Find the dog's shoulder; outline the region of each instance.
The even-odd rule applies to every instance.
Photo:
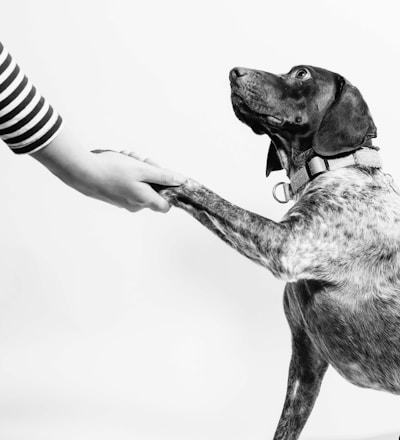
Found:
[[[300,217],[304,221],[329,225],[335,225],[336,229],[357,230],[364,226],[379,228],[383,228],[387,225],[400,228],[400,197],[394,189],[389,178],[379,169],[366,168],[353,166],[339,169],[319,176],[309,184],[293,207],[289,210],[284,219],[289,221]]]
[[[295,204],[284,217],[283,222],[290,226],[292,233],[287,245],[289,255],[297,255],[296,261],[313,259],[313,263],[320,268],[322,276],[329,276],[334,282],[334,278],[345,279],[347,273],[359,272],[363,278],[365,274],[372,277],[383,270],[388,276],[397,274],[400,260],[400,197],[393,189],[384,173],[378,170],[356,167],[347,167],[321,175],[311,182]]]

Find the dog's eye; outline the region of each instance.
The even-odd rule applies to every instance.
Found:
[[[303,68],[296,70],[294,75],[296,79],[299,79],[304,80],[309,78],[310,77],[311,77],[310,73],[305,69]]]

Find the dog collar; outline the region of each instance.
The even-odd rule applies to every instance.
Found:
[[[382,165],[381,159],[376,147],[370,148],[362,148],[348,155],[341,157],[328,159],[318,156],[313,157],[301,168],[290,177],[290,184],[285,182],[280,182],[275,185],[273,189],[273,196],[279,203],[286,203],[293,199],[303,188],[303,187],[317,176],[326,172],[353,165],[358,165],[381,169]],[[282,185],[283,191],[284,199],[280,199],[277,195],[277,188]]]

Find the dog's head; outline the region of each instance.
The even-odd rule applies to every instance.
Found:
[[[270,135],[271,142],[267,163],[267,177],[272,171],[284,168],[289,174],[298,156],[311,148],[320,156],[329,157],[341,155],[358,149],[370,139],[376,136],[376,128],[366,103],[358,89],[340,75],[327,70],[310,66],[295,66],[287,74],[277,75],[257,70],[241,68],[232,68],[230,75],[232,104],[237,117],[253,129],[254,133]]]

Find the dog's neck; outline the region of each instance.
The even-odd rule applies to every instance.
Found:
[[[286,171],[287,176],[289,177],[306,165],[306,164],[315,154],[311,147],[312,143],[312,136],[297,137],[289,136],[287,138],[281,134],[274,134],[270,136],[274,144],[281,163],[282,168]]]
[[[311,141],[307,146],[302,143],[291,143],[290,147],[282,142],[282,138],[274,137],[273,141],[282,166],[286,171],[290,183],[281,182],[275,185],[273,192],[274,198],[281,203],[285,203],[292,199],[296,199],[308,183],[320,174],[343,167],[351,165],[358,165],[376,168],[381,168],[381,160],[378,153],[379,148],[373,146],[370,139],[365,142],[352,151],[342,155],[328,158],[320,156],[313,150]],[[279,198],[276,193],[276,188],[281,185],[283,186],[284,200]]]
[[[294,138],[291,136],[289,140],[280,135],[271,136],[278,154],[282,167],[286,172],[289,179],[301,169],[307,166],[308,162],[317,155],[312,147],[312,136],[307,136]],[[361,145],[356,148],[368,148],[379,149],[372,145],[371,139],[369,139]],[[349,156],[352,152],[348,152]]]

